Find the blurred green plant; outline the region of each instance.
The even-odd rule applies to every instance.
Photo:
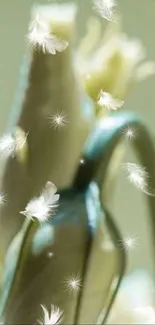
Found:
[[[131,39],[122,31],[123,27],[122,28],[121,18],[117,19],[117,23],[113,22],[108,23],[104,36],[102,36],[102,28],[101,23],[95,16],[89,19],[87,26],[87,33],[79,46],[79,51],[77,60],[78,68],[82,77],[83,84],[86,91],[92,100],[96,103],[101,89],[105,92],[109,93],[113,96],[121,100],[126,99],[128,93],[137,82],[141,81],[155,73],[155,61],[145,61],[146,55],[145,49],[139,39]],[[97,104],[97,112],[100,111],[100,115],[104,114],[105,110],[101,110]]]
[[[26,90],[18,121],[15,121],[15,129],[9,145],[10,156],[5,158],[3,174],[1,181],[1,189],[6,195],[6,201],[1,208],[1,231],[0,243],[1,263],[3,267],[1,300],[0,305],[1,318],[4,323],[28,324],[36,321],[36,315],[40,315],[40,303],[49,305],[52,296],[56,304],[62,305],[68,314],[67,322],[72,323],[75,316],[75,310],[78,303],[78,293],[69,303],[61,287],[62,279],[62,269],[71,274],[78,271],[82,275],[90,235],[85,212],[83,193],[76,198],[73,193],[69,193],[67,210],[60,209],[60,216],[65,212],[68,217],[79,214],[81,219],[79,227],[71,225],[67,228],[63,224],[55,230],[54,226],[50,223],[42,226],[37,222],[25,220],[19,211],[24,211],[27,204],[33,197],[39,196],[47,181],[52,181],[60,191],[70,187],[73,181],[80,162],[83,145],[98,117],[106,114],[106,107],[100,108],[97,102],[100,91],[106,92],[120,100],[125,100],[128,91],[134,83],[155,72],[155,66],[153,62],[138,64],[144,57],[144,52],[139,41],[130,41],[121,31],[121,24],[109,23],[104,38],[100,37],[101,26],[96,19],[90,20],[88,26],[88,33],[79,46],[76,55],[74,52],[75,24],[76,7],[72,4],[58,5],[53,4],[45,6],[34,6],[30,27],[34,29],[34,20],[37,14],[42,23],[40,27],[40,36],[37,40],[40,46],[43,37],[55,42],[47,48],[51,53],[46,52],[47,42],[39,51],[37,46],[28,49],[27,65],[29,66],[29,73]],[[103,279],[106,288],[103,301],[105,301],[113,278],[118,260],[115,249],[111,252],[104,252],[104,259],[107,264]],[[57,255],[56,262],[49,263],[47,255],[51,246]],[[29,39],[31,45],[33,45],[36,29]],[[104,238],[106,230],[104,225],[104,232],[99,236]],[[4,142],[1,141],[1,148],[5,149]],[[45,27],[46,25],[50,31],[49,36]],[[98,204],[97,198],[93,204]],[[61,38],[65,43],[61,43]],[[96,51],[92,51],[96,47]]]

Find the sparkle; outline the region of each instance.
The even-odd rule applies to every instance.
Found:
[[[81,285],[81,281],[79,277],[77,276],[73,276],[66,278],[65,282],[67,290],[69,290],[71,292],[76,292],[80,290]]]
[[[50,126],[54,126],[55,129],[64,127],[67,122],[68,122],[66,118],[66,114],[65,116],[62,112],[60,113],[58,113],[54,115],[48,117],[49,122]]]
[[[125,238],[121,241],[121,244],[125,249],[126,250],[128,251],[134,249],[137,244],[137,237],[133,236],[129,236]]]
[[[133,128],[129,127],[127,127],[123,132],[124,136],[130,140],[132,140],[136,138],[135,130]]]
[[[0,193],[0,206],[2,206],[6,201],[6,196],[2,193]]]
[[[53,257],[54,255],[54,253],[52,252],[48,252],[47,255],[49,258]]]

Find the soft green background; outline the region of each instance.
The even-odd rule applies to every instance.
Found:
[[[0,134],[4,131],[7,126],[8,119],[15,98],[15,94],[18,84],[20,66],[22,61],[23,55],[26,50],[25,36],[27,29],[30,13],[31,5],[35,3],[31,0],[15,0],[11,1],[1,0],[0,3],[0,91]],[[134,267],[141,266],[148,268],[152,272],[155,261],[152,260],[150,231],[148,226],[147,213],[145,202],[142,195],[131,185],[126,181],[125,177],[120,170],[119,180],[117,187],[117,195],[116,195],[114,212],[119,223],[125,235],[137,235],[138,238],[137,245],[131,254],[131,258],[129,258],[129,270]],[[133,37],[140,38],[146,47],[149,59],[155,59],[155,38],[154,34],[155,26],[155,0],[119,0],[119,6],[123,17],[124,31]],[[144,119],[149,128],[152,135],[155,135],[155,77],[151,77],[150,79],[138,84],[126,100],[125,107],[135,111]],[[78,24],[78,30],[79,36],[84,33],[86,20],[90,16],[92,5],[91,0],[78,0],[80,10]],[[131,153],[127,152],[126,161],[130,161],[134,159]],[[48,1],[38,3],[48,3]]]

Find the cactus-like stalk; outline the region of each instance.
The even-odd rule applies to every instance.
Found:
[[[83,94],[77,77],[72,57],[74,37],[74,12],[75,8],[69,5],[56,7],[52,6],[39,7],[35,9],[34,14],[39,13],[41,20],[48,23],[55,35],[69,42],[69,46],[64,52],[53,55],[36,50],[32,51],[28,86],[18,123],[27,135],[26,150],[26,155],[18,153],[17,157],[8,161],[2,184],[3,189],[7,194],[9,200],[3,209],[1,217],[8,236],[2,248],[4,252],[10,240],[19,228],[23,220],[19,212],[24,209],[27,201],[40,192],[47,180],[52,180],[59,189],[69,186],[73,179],[80,157],[82,147],[93,121],[93,113],[91,103]],[[32,221],[24,223],[19,233],[12,242],[7,255],[4,271],[3,288],[1,303],[1,320],[8,324],[26,324],[35,323],[41,316],[41,303],[49,308],[51,303],[59,306],[65,313],[65,322],[72,325],[76,317],[76,311],[79,300],[79,293],[75,291],[73,297],[69,296],[65,288],[65,277],[78,276],[81,280],[88,247],[89,231],[82,195],[74,200],[74,196],[69,198],[67,211],[65,211],[62,197],[62,207],[56,216],[59,220],[59,212],[67,215],[65,219],[71,216],[74,222],[74,216],[78,215],[78,224],[60,224],[57,228],[50,224],[37,229],[34,238],[32,235],[36,229],[36,224]],[[56,130],[49,125],[49,118],[59,112],[65,115],[67,122],[66,127]],[[107,274],[106,282],[109,287],[113,274]],[[47,255],[49,250],[55,254],[50,262]],[[12,229],[8,232],[8,223]],[[14,175],[15,181],[11,182]],[[105,254],[108,259],[110,254]]]
[[[1,253],[2,257],[11,239],[19,229],[23,221],[23,217],[18,213],[23,209],[30,198],[38,194],[41,190],[46,182],[50,179],[60,189],[70,185],[79,162],[81,149],[86,138],[93,120],[92,118],[91,103],[88,104],[90,114],[86,115],[83,106],[83,99],[80,94],[80,86],[74,66],[73,53],[73,47],[75,34],[74,27],[76,8],[73,4],[40,6],[34,7],[32,14],[32,21],[38,13],[40,20],[48,26],[57,37],[61,38],[69,43],[68,47],[61,53],[58,52],[54,55],[33,48],[29,54],[30,58],[30,68],[27,83],[27,87],[19,118],[16,122],[27,135],[27,143],[28,149],[25,163],[21,163],[15,158],[10,158],[7,164],[3,178],[1,187],[3,191],[7,196],[7,203],[1,210],[1,226],[3,230],[0,241]],[[55,128],[52,121],[57,113],[65,116],[67,123],[61,128]]]

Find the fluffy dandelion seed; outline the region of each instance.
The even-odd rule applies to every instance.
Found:
[[[39,15],[40,14],[36,14],[36,15],[33,21],[31,22],[30,23],[28,28],[30,32],[32,30],[35,28],[37,28],[37,26],[41,26],[45,29],[47,29],[46,23],[45,25],[43,22],[41,22]]]
[[[136,138],[135,130],[133,128],[129,127],[127,127],[123,132],[124,135],[127,139],[132,140]]]
[[[6,157],[6,159],[10,156],[14,156],[15,154],[16,145],[15,142],[14,137],[10,134],[7,134],[3,135],[0,139],[0,153],[1,157],[5,159]]]
[[[47,221],[50,217],[53,212],[58,205],[58,201],[60,196],[59,194],[55,194],[57,190],[56,186],[53,183],[49,182],[48,181],[43,191],[39,197],[37,198],[32,199],[27,205],[25,209],[25,210],[20,212],[30,219],[32,219],[37,218],[41,223]]]
[[[46,47],[47,41],[49,38],[49,33],[47,25],[40,21],[39,15],[36,15],[35,19],[30,23],[29,27],[29,31],[27,35],[26,36],[30,44],[34,46],[34,47],[39,46],[42,48],[43,52],[47,51],[46,50]]]
[[[127,177],[130,182],[130,183],[134,184],[137,188],[141,190],[146,194],[152,196],[154,196],[155,195],[151,193],[148,188],[148,182],[149,176],[145,168],[137,164],[133,163],[126,163],[122,164],[122,166],[125,170],[127,173]]]
[[[51,305],[51,310],[49,313],[48,311],[44,305],[41,305],[42,308],[44,313],[44,317],[43,321],[39,321],[40,324],[43,325],[53,325],[60,324],[61,320],[62,322],[62,318],[63,312],[60,310],[61,309],[53,305]]]
[[[57,51],[60,52],[62,52],[68,47],[69,43],[67,41],[59,39],[54,35],[50,35],[47,39],[47,41],[45,45],[45,50],[50,53],[54,55],[55,55]]]
[[[81,279],[77,276],[72,276],[67,278],[66,278],[65,282],[67,290],[69,290],[71,292],[76,292],[80,290],[81,284]]]
[[[137,237],[131,236],[129,236],[127,237],[121,241],[121,244],[125,249],[126,250],[128,251],[134,249],[137,244]]]
[[[113,98],[112,95],[106,92],[102,92],[104,91],[102,89],[99,94],[99,100],[96,102],[102,107],[104,107],[108,109],[109,110],[116,110],[123,106],[124,102],[124,101],[117,99]]]
[[[48,26],[40,20],[39,16],[38,14],[32,23],[31,23],[29,27],[29,31],[27,35],[26,36],[31,46],[32,45],[34,48],[39,47],[40,47],[44,53],[48,52],[54,55],[55,55],[57,51],[60,52],[64,51],[68,46],[68,42],[64,40],[62,40],[58,38],[54,35],[50,33]]]
[[[65,125],[68,121],[67,122],[66,116],[61,113],[58,113],[54,115],[48,117],[50,126],[54,126],[54,128],[61,128],[65,126]]]
[[[94,9],[100,14],[100,16],[104,18],[109,21],[113,21],[115,20],[115,16],[114,9],[116,7],[116,3],[115,0],[93,0],[94,5],[93,8]]]
[[[23,134],[17,137],[17,138],[10,134],[4,134],[0,139],[0,154],[2,158],[6,159],[10,156],[14,157],[19,150],[23,147],[26,141],[27,137],[28,134],[27,133],[24,137]]]

